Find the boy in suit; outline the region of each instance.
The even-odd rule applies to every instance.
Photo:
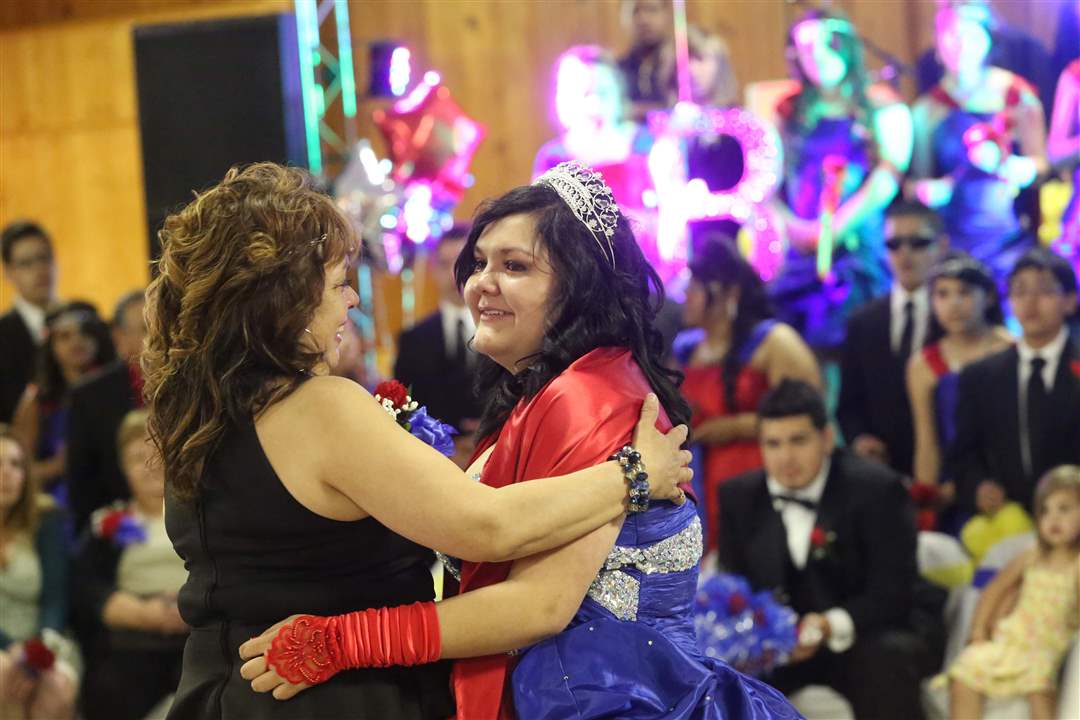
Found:
[[[1016,501],[1031,511],[1035,484],[1045,471],[1058,465],[1080,463],[1080,354],[1069,336],[1066,319],[1077,309],[1077,279],[1068,261],[1044,248],[1032,249],[1019,259],[1008,277],[1008,299],[1023,332],[1017,345],[966,367],[960,375],[956,423],[957,433],[948,455],[961,508],[993,516],[1006,500]]]

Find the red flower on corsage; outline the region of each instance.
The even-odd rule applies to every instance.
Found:
[[[389,401],[393,408],[399,410],[405,409],[410,402],[409,391],[402,383],[396,380],[389,380],[379,383],[375,389],[375,399],[386,406],[384,401]]]
[[[40,673],[48,670],[53,667],[56,657],[54,652],[45,643],[39,635],[29,639],[23,643],[19,660],[20,664],[32,674]]]
[[[916,482],[909,487],[909,492],[916,507],[916,522],[918,530],[925,531],[933,530],[936,525],[936,510],[941,494],[938,486]]]
[[[1070,368],[1073,374],[1076,378],[1080,379],[1080,360],[1072,360],[1070,363]]]
[[[375,389],[374,398],[394,420],[399,425],[416,437],[448,457],[454,453],[453,435],[457,435],[457,430],[428,415],[426,406],[421,406],[411,397],[407,388],[397,380],[390,380],[380,383]]]
[[[145,527],[131,512],[127,504],[122,501],[118,501],[112,505],[95,511],[91,516],[91,529],[94,536],[110,541],[118,547],[125,547],[131,544],[145,542],[147,538]]]
[[[826,530],[820,526],[816,526],[811,530],[810,538],[811,556],[816,560],[821,560],[828,556],[830,550],[835,540],[835,533],[831,531]]]

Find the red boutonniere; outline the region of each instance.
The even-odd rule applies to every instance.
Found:
[[[1078,379],[1080,379],[1080,360],[1071,360],[1070,364],[1070,368],[1074,376]]]
[[[836,536],[833,531],[828,531],[820,526],[816,526],[811,530],[810,539],[811,555],[814,560],[822,560],[828,556],[835,541]]]

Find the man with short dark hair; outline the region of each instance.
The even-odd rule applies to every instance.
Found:
[[[926,283],[930,269],[939,255],[943,223],[933,211],[917,204],[899,203],[888,210],[885,223],[886,247],[894,282],[889,294],[870,301],[855,311],[849,319],[841,358],[841,386],[836,414],[846,442],[856,454],[884,463],[905,475],[911,475],[914,455],[913,421],[906,385],[906,367],[909,357],[921,348],[934,326]]]
[[[834,437],[820,393],[806,383],[788,379],[767,394],[759,407],[759,439],[765,468],[731,479],[720,486],[720,559],[723,570],[746,577],[755,591],[772,591],[799,615],[798,643],[788,663],[765,679],[787,695],[809,685],[828,685],[847,698],[857,718],[920,718],[919,679],[935,670],[942,639],[939,595],[920,583],[916,570],[914,509],[900,476],[890,469],[834,447]]]
[[[126,499],[130,492],[119,462],[115,439],[122,420],[129,411],[142,405],[142,381],[139,361],[145,329],[144,310],[144,290],[129,291],[118,301],[112,320],[112,332],[119,359],[97,372],[75,387],[72,391],[68,430],[67,459],[67,476],[71,511],[77,531],[82,530],[94,510],[118,499]]]
[[[0,392],[0,423],[10,423],[26,385],[34,375],[37,352],[45,338],[45,315],[56,300],[55,295],[56,269],[51,239],[41,226],[31,221],[16,221],[7,225],[0,234],[0,253],[2,257],[4,278],[14,289],[13,309],[0,316]]]
[[[1035,485],[1043,473],[1056,465],[1080,463],[1080,352],[1071,340],[1065,321],[1077,308],[1077,278],[1067,260],[1044,248],[1035,248],[1021,257],[1008,275],[1008,299],[1023,332],[1017,345],[967,366],[960,374],[956,423],[956,435],[947,457],[957,484],[957,500],[962,508],[993,516],[1006,500],[1016,501],[1031,511]]]

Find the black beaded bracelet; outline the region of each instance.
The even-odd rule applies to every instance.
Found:
[[[628,485],[629,499],[628,512],[643,512],[648,509],[650,488],[646,471],[639,451],[628,444],[611,456],[609,460],[619,462]]]

